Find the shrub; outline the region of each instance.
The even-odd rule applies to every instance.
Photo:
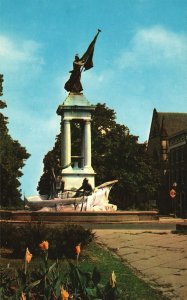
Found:
[[[0,223],[0,247],[4,247],[11,248],[11,241],[12,233],[13,233],[15,229],[15,225],[14,227],[11,223],[7,223],[7,222],[5,223]]]
[[[82,248],[83,247],[90,243],[92,240],[94,236],[90,229],[84,229],[82,226],[78,225],[68,225],[64,227],[61,241],[62,248],[62,252],[64,253],[66,257],[73,257],[75,254],[74,250],[76,245],[80,243],[81,243]],[[58,240],[58,237],[55,239]],[[58,255],[57,255],[58,257],[60,256]]]
[[[2,223],[1,226],[1,247],[7,247],[13,249],[13,257],[23,257],[26,248],[28,247],[35,256],[39,255],[40,251],[38,245],[44,240],[49,241],[49,258],[60,258],[64,256],[69,257],[75,257],[74,248],[79,242],[83,248],[85,246],[94,239],[94,234],[89,229],[85,229],[79,225],[67,225],[61,228],[52,228],[48,227],[42,223],[35,223],[37,224],[27,223],[26,225],[18,226],[14,226],[8,223]]]
[[[39,253],[38,246],[38,245],[41,241],[47,234],[48,229],[41,223],[34,224],[28,223],[24,225],[20,226],[11,224],[12,223],[1,223],[1,247],[5,247],[10,248],[13,250],[13,256],[16,257],[23,257],[26,248],[29,247],[33,253],[37,254]]]

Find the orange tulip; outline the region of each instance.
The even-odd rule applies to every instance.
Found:
[[[77,255],[79,255],[81,251],[81,245],[79,244],[75,247],[75,251]]]
[[[28,247],[26,250],[25,256],[25,260],[27,263],[31,263],[30,262],[32,258],[32,254],[30,253]]]
[[[20,300],[26,300],[26,294],[22,292],[21,297],[20,295]]]
[[[109,282],[113,289],[115,287],[116,283],[116,276],[114,272],[115,271],[113,271],[110,277]]]
[[[69,296],[69,295],[68,291],[64,290],[63,286],[61,289],[61,300],[68,300]]]
[[[48,250],[49,246],[49,245],[48,241],[41,241],[43,242],[39,244],[39,246],[41,250]]]

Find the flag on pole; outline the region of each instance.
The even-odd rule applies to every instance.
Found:
[[[89,69],[93,67],[93,57],[95,44],[98,36],[101,31],[99,28],[98,31],[96,35],[93,40],[88,47],[88,49],[86,51],[80,59],[80,60],[83,64],[84,71]]]

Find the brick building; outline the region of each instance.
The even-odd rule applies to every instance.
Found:
[[[172,204],[172,211],[174,211],[177,215],[182,217],[185,216],[187,217],[187,129],[185,129],[169,137],[168,141],[169,167],[169,185],[170,187],[174,186],[176,190],[176,197],[173,199]]]
[[[161,214],[176,213],[181,216],[187,215],[187,189],[186,191],[187,183],[187,117],[187,113],[178,113],[158,112],[154,108],[152,119],[148,143],[148,152],[158,164],[160,170],[162,183],[160,188],[155,195],[157,206]],[[173,185],[177,192],[176,196],[173,201],[169,195],[169,192]]]

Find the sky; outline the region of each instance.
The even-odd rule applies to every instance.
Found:
[[[148,140],[153,109],[163,112],[187,112],[187,0],[181,0],[52,0],[0,0],[0,73],[4,74],[4,94],[2,99],[6,101],[8,107],[2,111],[9,119],[9,131],[13,139],[18,140],[27,150],[31,155],[22,171],[21,185],[22,193],[26,195],[33,195],[37,193],[36,188],[43,169],[43,159],[45,154],[53,148],[56,136],[60,131],[60,117],[56,113],[58,106],[63,103],[68,94],[64,89],[64,85],[69,76],[75,53],[82,55],[95,35],[98,28],[102,30],[97,40],[94,55],[94,68],[83,73],[82,80],[85,96],[92,104],[103,103],[116,112],[116,121],[127,126],[131,134],[139,136],[139,143]]]

